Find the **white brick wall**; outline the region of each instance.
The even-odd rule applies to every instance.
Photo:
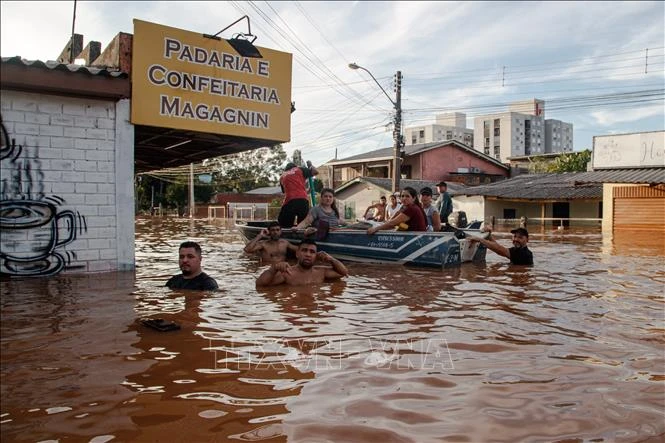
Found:
[[[47,262],[56,263],[59,257],[70,257],[70,266],[77,266],[74,272],[96,272],[126,269],[133,266],[133,240],[123,240],[128,229],[133,230],[133,206],[128,209],[128,193],[133,201],[133,188],[128,188],[126,183],[117,184],[117,170],[133,177],[133,151],[119,155],[116,151],[116,132],[120,127],[124,141],[133,131],[126,115],[121,123],[116,121],[116,103],[110,101],[54,96],[16,91],[2,90],[1,98],[2,120],[10,138],[22,147],[22,154],[15,159],[8,157],[0,161],[0,175],[2,186],[1,205],[26,205],[33,210],[32,216],[51,221],[29,229],[20,224],[24,219],[2,228],[11,230],[14,238],[35,238],[48,239],[54,223],[59,233],[58,241],[64,241],[71,233],[71,220],[76,224],[76,240],[67,244],[51,247],[46,239],[40,246],[42,251],[51,253],[45,259],[36,257],[40,253],[32,250],[29,241],[10,244],[0,239],[0,248],[22,258],[35,256],[33,265],[38,268]],[[57,213],[53,215],[45,209],[47,200],[55,205]],[[115,204],[119,185],[123,196],[122,208]],[[116,165],[118,159],[127,164]],[[119,257],[124,259],[119,265]]]

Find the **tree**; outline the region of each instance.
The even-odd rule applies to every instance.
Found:
[[[262,148],[222,157],[207,160],[205,164],[211,165],[213,170],[213,179],[214,189],[219,192],[244,192],[257,187],[270,186],[276,183],[283,169],[287,156],[281,144],[271,148]]]
[[[556,158],[554,162],[550,165],[549,172],[559,173],[566,172],[583,172],[587,170],[587,165],[591,158],[591,151],[588,149],[578,152],[566,153]]]

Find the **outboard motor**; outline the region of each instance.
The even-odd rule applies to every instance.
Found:
[[[448,220],[448,224],[456,228],[460,229],[467,228],[468,223],[465,211],[454,211],[449,215]]]

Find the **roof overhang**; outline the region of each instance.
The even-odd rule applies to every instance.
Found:
[[[0,68],[1,85],[3,89],[28,91],[33,92],[111,100],[117,100],[130,97],[130,81],[128,77],[113,77],[102,75],[92,75],[84,70],[72,72],[68,70],[50,69],[45,66],[41,67],[26,65],[22,63],[3,63]]]

